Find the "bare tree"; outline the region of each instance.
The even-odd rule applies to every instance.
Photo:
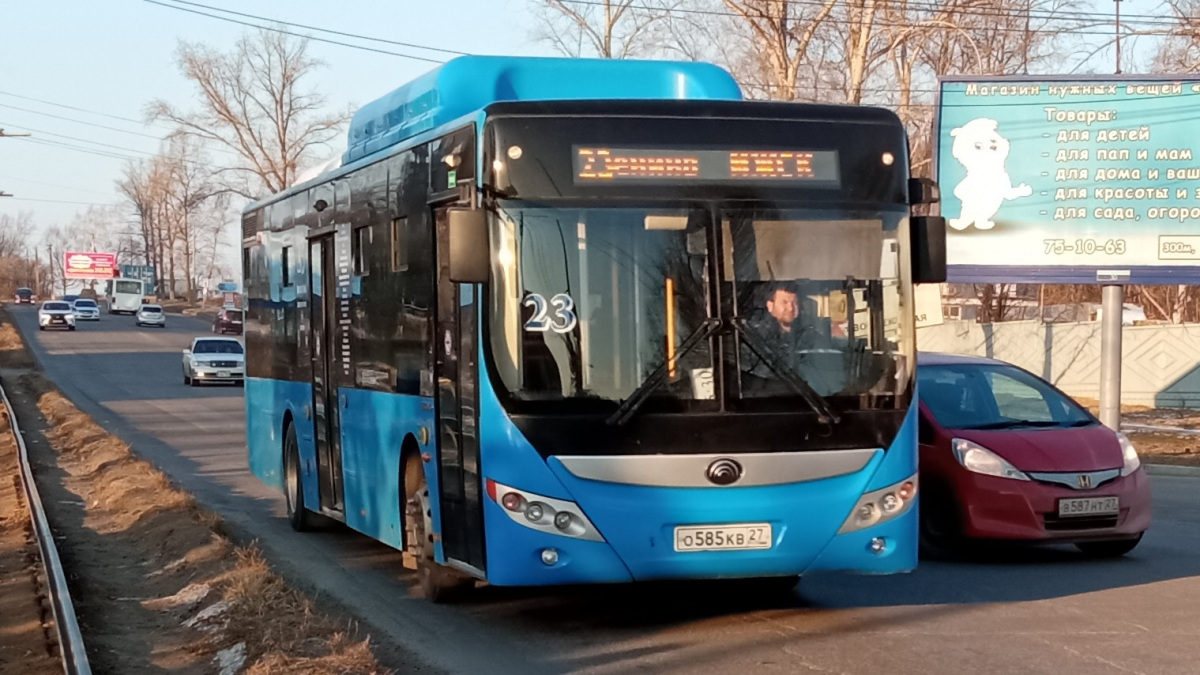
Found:
[[[1168,0],[1167,4],[1171,9],[1173,16],[1177,23],[1170,31],[1170,35],[1160,42],[1152,62],[1152,68],[1155,72],[1172,73],[1187,73],[1200,72],[1200,0]]]
[[[727,64],[746,89],[754,96],[779,100],[792,101],[800,98],[800,77],[802,66],[810,60],[810,51],[818,31],[830,17],[839,0],[820,0],[803,2],[795,0],[724,0],[724,4],[735,16],[742,35],[743,49],[738,60]]]
[[[280,32],[263,29],[240,38],[231,54],[219,53],[203,45],[181,42],[176,56],[182,74],[194,83],[200,94],[200,108],[194,112],[185,112],[162,100],[153,101],[148,107],[149,117],[178,124],[178,134],[196,137],[236,154],[240,165],[220,170],[226,188],[250,199],[281,191],[294,183],[298,173],[312,163],[318,150],[336,137],[350,117],[350,111],[324,112],[326,100],[312,89],[304,89],[305,79],[323,64],[307,55],[307,39],[293,38]]]
[[[601,58],[620,59],[649,55],[657,46],[650,28],[667,16],[672,6],[680,3],[666,0],[596,0],[592,2],[578,2],[574,0],[535,0],[536,13],[540,26],[536,33],[538,39],[551,45],[556,51],[569,56],[596,56]]]

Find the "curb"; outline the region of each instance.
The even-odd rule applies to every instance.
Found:
[[[1147,463],[1143,465],[1149,475],[1156,475],[1182,477],[1200,477],[1200,467]]]

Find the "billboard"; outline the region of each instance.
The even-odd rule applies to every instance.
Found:
[[[83,252],[73,252],[69,251],[64,253],[63,268],[65,277],[71,279],[112,279],[116,270],[116,255],[111,253]]]
[[[1060,79],[1023,77],[946,79],[941,81],[935,130],[935,171],[942,193],[942,213],[948,220],[947,255],[950,282],[1105,283],[1183,284],[1200,282],[1200,130],[1195,119],[1200,106],[1200,76],[1189,79],[1120,78]]]
[[[120,267],[120,277],[139,279],[145,283],[147,294],[152,295],[156,293],[156,269],[154,265],[145,265],[123,264]]]

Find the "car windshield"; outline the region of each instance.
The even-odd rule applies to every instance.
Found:
[[[74,305],[78,308],[93,308],[97,307],[96,303],[93,300],[81,299],[75,301]]]
[[[243,348],[241,344],[235,341],[229,340],[201,340],[196,342],[192,350],[193,354],[243,354]]]
[[[974,429],[979,430],[1030,427],[1066,427],[1091,425],[1097,422],[1087,411],[1043,380],[1021,369],[1003,364],[956,364],[952,365],[922,365],[918,367],[918,393],[920,399],[941,426],[952,429]]]
[[[50,311],[67,311],[71,309],[70,305],[64,302],[49,302],[44,304],[43,309]]]
[[[242,321],[242,313],[239,311],[226,311],[225,314],[225,319],[232,321]]]
[[[18,295],[23,297],[32,295],[32,290],[28,288],[20,288],[16,290]]]
[[[151,306],[147,305],[142,307],[141,312],[148,314],[157,314],[162,313],[162,308],[158,306]]]

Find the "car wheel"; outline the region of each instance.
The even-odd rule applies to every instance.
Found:
[[[933,559],[948,558],[961,551],[964,543],[960,534],[954,507],[950,499],[933,497],[928,494],[922,498],[919,516],[919,555]]]
[[[284,438],[284,474],[287,515],[290,526],[297,531],[306,531],[311,529],[312,524],[309,511],[305,508],[300,473],[300,467],[298,453],[298,442],[295,430],[294,424],[289,424]]]
[[[185,369],[183,372],[183,382],[185,385],[192,386],[192,378],[188,374]]]
[[[1075,544],[1080,551],[1089,556],[1099,558],[1113,558],[1122,556],[1132,551],[1140,542],[1144,533],[1139,533],[1135,538],[1113,541],[1085,542],[1079,542]]]
[[[73,326],[69,326],[68,329],[70,331],[75,331],[77,327]]]
[[[39,331],[43,331],[45,330],[45,326],[39,326]]]

